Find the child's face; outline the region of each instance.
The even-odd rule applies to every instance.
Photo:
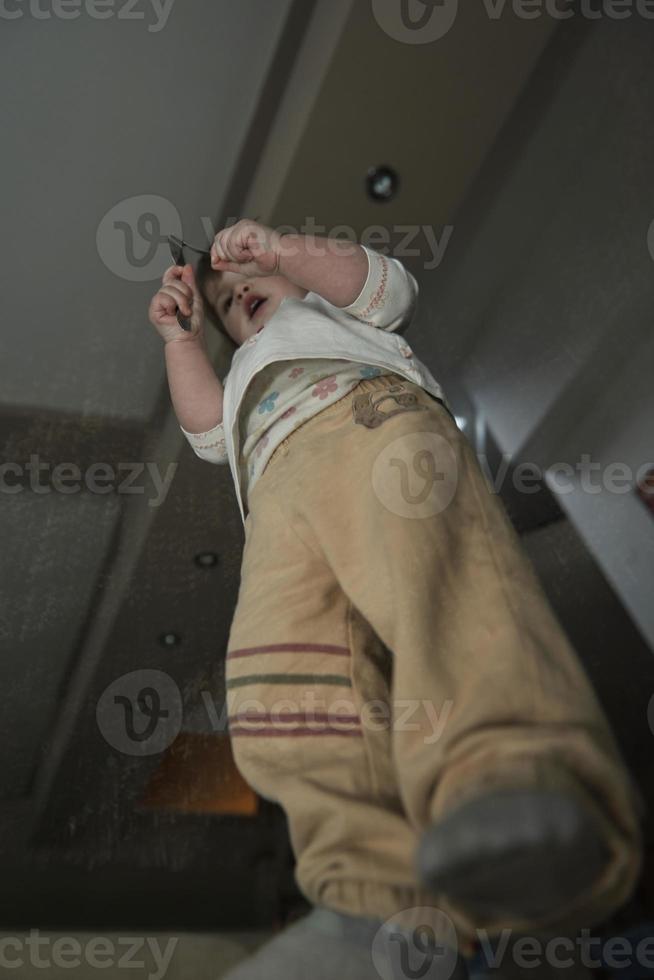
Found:
[[[206,295],[229,335],[239,347],[250,337],[263,328],[277,310],[283,298],[292,297],[301,299],[306,296],[307,290],[297,286],[284,276],[250,277],[231,272],[223,272],[219,275],[210,277],[205,287]]]

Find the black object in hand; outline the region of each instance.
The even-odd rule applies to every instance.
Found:
[[[183,266],[186,264],[184,254],[185,247],[192,251],[204,254],[209,255],[211,251],[196,248],[183,241],[175,236],[168,236],[168,241],[170,252],[176,266]],[[178,308],[176,311],[177,322],[181,328],[187,331],[191,331],[191,322],[190,317],[185,317]]]
[[[211,254],[210,250],[202,249],[197,248],[170,234],[167,239],[171,255],[176,266],[184,266],[186,263],[184,255],[184,247],[199,254],[207,255]],[[185,317],[177,308],[176,315],[177,321],[181,328],[187,331],[191,331],[191,324],[190,317]],[[259,216],[254,221],[260,221]]]

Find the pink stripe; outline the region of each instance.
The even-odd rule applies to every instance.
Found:
[[[285,737],[292,737],[310,735],[326,735],[361,736],[361,729],[353,729],[349,730],[345,729],[328,728],[319,730],[299,728],[285,730],[281,730],[276,728],[266,729],[255,729],[239,728],[229,728],[230,736],[240,735],[249,736],[263,736],[270,737],[274,736]]]
[[[273,712],[251,712],[247,710],[229,717],[228,722],[249,722],[270,721],[282,724],[287,722],[298,721],[306,722],[308,721],[336,723],[351,723],[360,724],[360,719],[358,715],[343,715],[335,718],[326,712],[316,713],[309,718],[309,712],[281,713],[273,719]]]
[[[335,645],[311,643],[288,643],[284,644],[274,644],[264,645],[247,648],[236,649],[227,653],[226,659],[249,656],[264,653],[296,652],[321,653],[349,656],[350,652],[348,648]]]

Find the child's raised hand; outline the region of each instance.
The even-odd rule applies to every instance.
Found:
[[[231,272],[246,276],[272,276],[278,274],[281,251],[280,247],[281,237],[275,230],[248,219],[243,219],[232,226],[221,231],[216,235],[211,250],[211,265],[214,270]]]
[[[192,265],[182,266],[171,266],[164,274],[161,287],[151,300],[148,313],[150,322],[157,330],[165,343],[196,340],[204,334],[204,305],[197,286]],[[190,317],[191,330],[186,331],[178,324],[176,313],[178,309],[186,317]]]

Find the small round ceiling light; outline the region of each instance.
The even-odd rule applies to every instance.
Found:
[[[376,202],[387,202],[393,200],[398,193],[400,181],[399,176],[395,170],[389,166],[381,165],[369,169],[366,176],[366,190],[369,197]]]
[[[205,551],[197,554],[194,559],[196,565],[201,568],[210,568],[215,567],[218,563],[218,556],[215,552]]]
[[[168,648],[178,646],[181,642],[181,637],[173,631],[167,631],[167,632],[160,634],[158,638],[160,645]]]

